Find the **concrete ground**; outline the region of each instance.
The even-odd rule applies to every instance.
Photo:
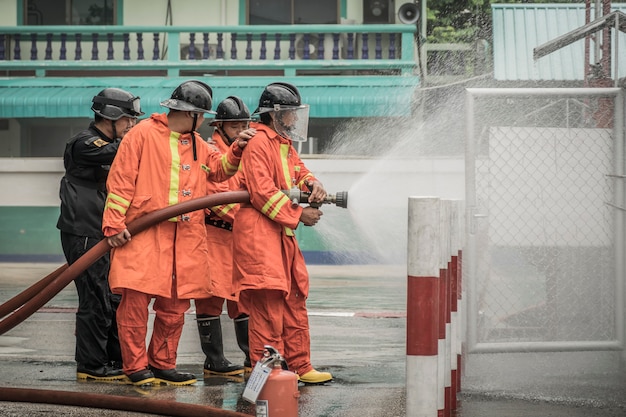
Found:
[[[406,415],[405,365],[406,275],[405,267],[369,266],[310,266],[311,284],[309,307],[312,341],[312,362],[317,369],[333,372],[335,380],[323,386],[300,386],[299,417],[398,417]],[[179,368],[199,375],[199,381],[192,386],[138,388],[117,383],[76,382],[74,356],[74,313],[77,303],[74,286],[70,284],[36,313],[0,337],[0,396],[14,388],[29,388],[28,402],[0,401],[2,416],[143,416],[156,414],[38,403],[40,390],[61,391],[60,397],[71,397],[70,393],[106,395],[105,406],[114,407],[119,404],[114,398],[131,398],[180,404],[198,404],[255,416],[254,407],[241,398],[246,382],[215,377],[202,379],[203,362],[192,308],[187,316],[178,354]],[[626,378],[623,370],[611,368],[619,354],[608,352],[603,359],[596,355],[571,353],[564,356],[511,354],[469,356],[463,359],[466,363],[457,410],[450,415],[460,417],[599,417],[626,416]],[[52,264],[0,264],[0,305],[58,267]],[[222,319],[226,356],[233,362],[242,362],[243,356],[236,346],[232,322],[223,314]],[[566,370],[568,361],[588,361],[585,373],[573,374]]]

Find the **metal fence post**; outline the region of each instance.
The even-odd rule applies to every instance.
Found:
[[[407,325],[406,410],[407,416],[418,417],[438,417],[438,350],[439,280],[441,260],[439,239],[440,217],[440,200],[435,197],[410,197],[408,208],[408,250],[407,263],[408,271],[407,294]]]

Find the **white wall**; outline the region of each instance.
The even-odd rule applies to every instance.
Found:
[[[2,11],[0,14],[0,26],[16,26],[17,8],[17,4],[16,0],[0,0],[0,10]]]
[[[172,25],[196,26],[203,25],[238,25],[238,1],[228,0],[179,0],[171,2],[171,9]],[[165,25],[167,14],[167,0],[126,0],[124,4],[124,25]]]
[[[372,205],[392,205],[392,200],[405,203],[410,195],[434,195],[443,198],[464,199],[464,160],[443,158],[439,159],[404,160],[348,159],[304,159],[306,166],[316,174],[331,194],[340,191],[359,191]],[[64,172],[62,158],[0,158],[0,199],[0,206],[55,206],[59,205],[58,192],[59,182]]]
[[[239,25],[239,0],[176,0],[171,2],[172,9],[173,25]],[[125,0],[124,5],[124,25],[160,25],[166,23],[167,0]],[[361,25],[363,14],[363,0],[348,0],[346,8],[347,19]],[[395,0],[395,9],[396,23],[398,23],[397,12],[400,7],[411,0]],[[6,0],[0,0],[0,4],[10,3]]]
[[[59,182],[64,173],[63,162],[61,158],[0,158],[0,187],[3,191],[0,196],[0,206],[57,206],[60,202],[58,196]]]

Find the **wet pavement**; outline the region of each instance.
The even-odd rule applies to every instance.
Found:
[[[312,342],[312,361],[316,369],[333,372],[334,382],[321,386],[300,386],[299,417],[405,417],[405,382],[406,268],[401,266],[312,266],[309,308]],[[184,387],[167,386],[138,388],[118,383],[77,382],[75,377],[74,348],[74,314],[77,302],[74,286],[70,284],[35,314],[0,337],[0,389],[17,388],[71,392],[204,405],[255,416],[254,407],[242,399],[245,381],[215,377],[202,379],[202,356],[192,308],[187,315],[178,354],[178,368],[199,375],[198,383]],[[624,371],[615,367],[618,352],[607,352],[605,359],[583,353],[571,353],[565,361],[589,361],[588,371],[572,376],[564,365],[548,355],[538,357],[522,355],[512,362],[510,354],[471,356],[465,359],[466,366],[458,399],[457,417],[601,417],[626,416],[626,379]],[[0,401],[2,416],[143,416],[154,414],[62,405]],[[7,300],[57,268],[57,264],[0,264],[0,303]],[[232,321],[224,314],[222,320],[226,356],[233,362],[242,362],[243,356],[236,345]],[[38,401],[34,390],[32,401]]]

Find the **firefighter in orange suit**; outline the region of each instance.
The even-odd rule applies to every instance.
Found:
[[[244,152],[241,163],[241,183],[250,195],[250,203],[241,205],[233,230],[233,289],[249,316],[249,343],[252,366],[263,355],[264,345],[271,345],[283,354],[290,369],[298,374],[300,381],[311,384],[329,382],[332,378],[331,373],[315,371],[310,360],[310,336],[306,300],[309,288],[309,278],[304,259],[293,231],[301,223],[311,227],[318,222],[322,213],[319,209],[294,205],[283,191],[294,187],[311,192],[309,202],[322,202],[327,194],[323,186],[305,166],[292,145],[293,140],[305,140],[308,127],[308,105],[302,105],[300,95],[296,87],[288,83],[278,82],[267,85],[262,93],[255,114],[259,114],[261,123],[255,126],[257,133]]]
[[[125,374],[132,384],[164,383],[174,385],[188,385],[196,382],[194,374],[176,371],[176,354],[184,322],[184,314],[190,305],[190,299],[208,297],[211,293],[211,284],[208,275],[208,249],[203,210],[187,213],[159,224],[135,236],[131,236],[125,225],[146,214],[168,206],[206,195],[208,181],[223,181],[236,173],[245,141],[237,140],[223,156],[194,133],[204,118],[204,113],[211,113],[212,89],[203,82],[193,80],[181,83],[161,105],[170,109],[167,114],[154,114],[131,129],[120,146],[111,168],[107,183],[108,194],[103,217],[103,232],[112,248],[109,280],[112,292],[122,294],[118,311],[118,330]],[[153,297],[155,316],[150,343],[146,350],[148,307]]]
[[[213,207],[207,211],[205,219],[209,251],[210,275],[213,287],[213,297],[195,300],[196,316],[201,346],[205,355],[204,370],[205,376],[214,375],[230,376],[244,374],[244,369],[251,372],[248,344],[248,316],[232,298],[232,227],[235,215],[239,208],[239,204],[229,204]],[[257,132],[248,127],[251,119],[249,109],[239,97],[229,96],[217,105],[216,116],[211,125],[216,127],[211,142],[221,153],[225,153],[235,140],[240,139],[248,140]],[[244,366],[233,364],[224,357],[221,322],[220,318],[225,300],[229,317],[234,320],[235,334],[238,345],[245,355]],[[238,176],[237,174],[224,182],[208,184],[209,193],[214,193],[240,190]]]

